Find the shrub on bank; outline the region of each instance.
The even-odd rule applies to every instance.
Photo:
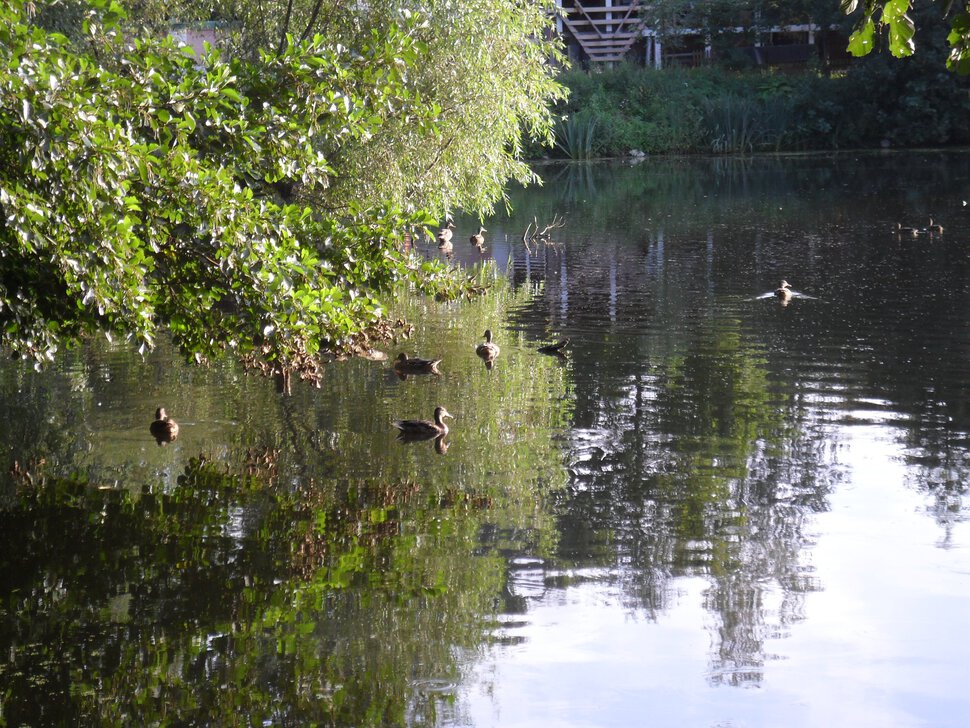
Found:
[[[810,68],[798,74],[784,74],[760,69],[733,71],[718,67],[655,70],[627,64],[587,72],[573,68],[562,73],[559,80],[570,89],[570,97],[555,109],[563,118],[557,129],[557,148],[553,151],[534,149],[533,155],[576,158],[623,156],[636,149],[649,154],[680,153],[738,153],[862,148],[970,145],[970,80],[948,72],[934,54],[926,53],[902,60],[878,56],[861,60],[844,72],[830,76]],[[581,137],[583,154],[570,153],[570,149]]]

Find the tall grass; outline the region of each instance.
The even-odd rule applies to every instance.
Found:
[[[751,153],[760,142],[762,133],[757,118],[758,104],[751,99],[735,95],[727,95],[706,99],[702,105],[702,124],[710,138],[710,150],[715,153]]]
[[[582,113],[574,115],[572,114],[557,123],[555,131],[556,137],[556,147],[562,151],[568,158],[575,160],[587,160],[593,158],[597,125],[597,118],[591,115]]]

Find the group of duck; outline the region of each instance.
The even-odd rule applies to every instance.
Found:
[[[406,441],[435,439],[437,450],[442,451],[438,443],[444,444],[443,439],[449,430],[445,418],[455,418],[442,406],[437,406],[434,411],[432,420],[416,419],[393,420],[392,425],[400,431],[399,438]],[[410,358],[403,351],[394,362],[394,370],[398,377],[404,379],[407,375],[422,374],[440,375],[439,366],[441,359]],[[491,329],[486,329],[483,335],[485,340],[476,346],[475,353],[483,362],[487,370],[491,370],[500,353],[500,346],[493,341],[493,335]],[[569,344],[568,338],[555,343],[542,346],[538,348],[539,353],[565,358],[565,350]]]
[[[444,420],[453,417],[444,407],[440,406],[435,408],[432,420],[409,419],[396,420],[391,424],[400,431],[399,438],[406,440],[416,440],[437,439],[436,448],[440,453],[447,449],[447,445],[442,439],[448,432],[448,427]],[[410,357],[402,351],[394,362],[393,367],[395,374],[402,379],[406,379],[408,375],[430,374],[440,376],[439,364],[443,360]],[[157,407],[155,418],[148,429],[160,447],[176,440],[179,433],[179,425],[167,413],[164,407]],[[500,354],[500,346],[493,341],[492,331],[486,328],[483,341],[476,346],[475,353],[483,362],[487,370],[491,370]],[[555,343],[539,347],[538,352],[545,354],[566,358],[565,350],[569,343],[568,338]]]
[[[442,253],[449,254],[453,252],[453,238],[455,227],[453,220],[448,217],[444,226],[438,232],[436,237],[439,249]],[[470,243],[474,247],[481,253],[485,253],[485,239],[483,233],[488,230],[480,225],[478,232],[471,235],[469,239]]]

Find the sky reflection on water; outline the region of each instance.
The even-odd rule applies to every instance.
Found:
[[[925,513],[926,497],[902,486],[906,475],[892,431],[875,425],[843,429],[840,459],[848,470],[846,484],[830,494],[830,511],[814,516],[808,526],[813,544],[806,556],[820,587],[806,596],[796,621],[778,623],[778,604],[786,597],[777,586],[764,593],[762,608],[771,625],[760,653],[759,679],[740,689],[731,686],[731,675],[712,667],[711,652],[720,640],[704,600],[710,583],[703,577],[680,577],[670,582],[671,598],[661,612],[651,619],[619,585],[623,577],[615,572],[574,573],[569,588],[530,595],[527,614],[511,631],[521,639],[512,647],[497,647],[477,666],[462,693],[473,726],[531,727],[654,726],[964,726],[968,702],[963,688],[970,678],[964,623],[967,615],[970,556],[966,523],[959,524],[960,544],[942,548],[940,529]]]

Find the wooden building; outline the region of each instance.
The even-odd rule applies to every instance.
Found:
[[[641,0],[557,0],[562,12],[557,19],[557,28],[565,42],[568,56],[573,63],[585,67],[595,64],[628,61],[659,68],[676,65],[693,66],[717,60],[711,40],[699,29],[682,28],[662,35],[645,23],[642,12],[645,3]],[[844,38],[832,30],[809,24],[757,28],[757,41],[752,41],[752,28],[737,27],[720,29],[720,38],[736,36],[737,42],[733,52],[738,57],[746,57],[752,64],[767,66],[802,65],[814,59],[824,64],[841,65],[847,57]]]

